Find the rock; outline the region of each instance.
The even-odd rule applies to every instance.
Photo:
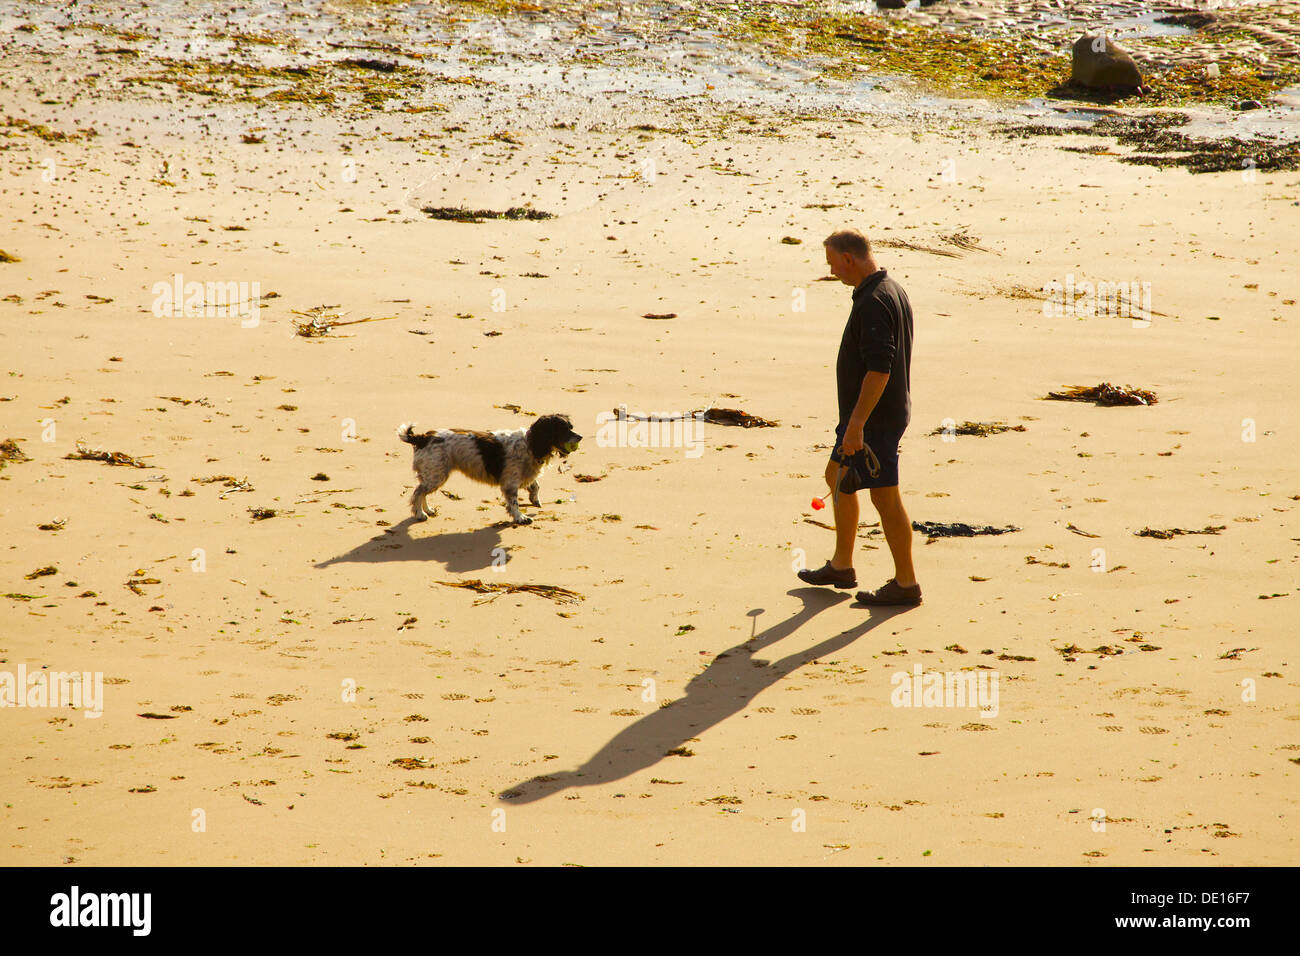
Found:
[[[876,0],[876,5],[878,9],[903,9],[906,4],[906,0]]]
[[[1196,12],[1180,13],[1158,17],[1154,20],[1158,24],[1184,26],[1194,31],[1216,22],[1217,17],[1214,13]]]
[[[1235,108],[1240,111],[1254,110],[1263,108],[1263,105],[1260,101],[1251,99],[1241,101],[1236,104]]]
[[[1136,89],[1142,87],[1142,78],[1138,67],[1130,54],[1112,39],[1104,35],[1084,35],[1073,44],[1071,83],[1095,89]]]

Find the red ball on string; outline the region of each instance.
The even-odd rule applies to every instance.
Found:
[[[814,498],[811,503],[811,507],[815,510],[822,510],[825,506],[824,501],[820,498]]]

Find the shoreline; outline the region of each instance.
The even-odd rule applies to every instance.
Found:
[[[837,3],[786,4],[682,5],[675,20],[621,19],[603,8],[557,2],[540,11],[532,3],[456,2],[438,5],[321,2],[318,21],[269,12],[231,24],[219,22],[210,3],[178,0],[143,18],[73,21],[52,7],[29,21],[0,6],[0,18],[16,31],[9,57],[94,55],[106,69],[91,72],[81,85],[108,73],[142,89],[160,84],[220,101],[300,103],[317,108],[426,110],[434,114],[455,108],[442,100],[483,101],[498,93],[523,103],[531,96],[631,95],[666,102],[701,96],[709,108],[793,114],[822,111],[906,119],[917,110],[937,123],[972,112],[982,120],[1091,104],[1125,110],[1182,107],[1196,111],[1204,122],[1231,136],[1234,127],[1300,140],[1300,71],[1299,24],[1287,28],[1284,15],[1296,0],[1216,10],[1197,32],[1124,40],[1157,89],[1151,95],[1118,99],[1069,89],[1069,45],[1101,11],[1123,12],[1133,4],[1088,5],[1078,21],[1058,16],[1026,33],[1026,26],[1063,9],[1048,0],[1014,4],[1020,18],[1006,16],[1013,3],[995,0],[858,14]],[[189,12],[185,32],[163,26],[170,12]],[[1182,53],[1142,48],[1141,43],[1188,46]],[[1164,4],[1158,9],[1187,16],[1188,4]],[[1248,98],[1263,102],[1262,110],[1233,110]],[[1221,74],[1211,79],[1198,72],[1213,62]],[[583,82],[575,90],[569,76],[580,73]]]

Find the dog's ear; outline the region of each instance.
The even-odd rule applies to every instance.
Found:
[[[526,438],[530,453],[535,459],[540,461],[553,453],[561,443],[561,437],[565,430],[565,426],[559,421],[564,417],[557,415],[545,415],[538,418],[528,430]]]

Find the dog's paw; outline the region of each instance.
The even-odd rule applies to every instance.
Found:
[[[513,519],[516,525],[527,525],[532,523],[533,519],[525,515],[521,514]]]

